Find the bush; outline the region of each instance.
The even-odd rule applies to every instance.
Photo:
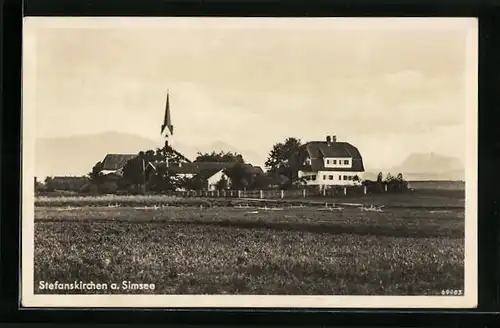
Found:
[[[63,176],[60,177],[47,177],[45,180],[45,187],[46,191],[64,190],[67,191],[79,192],[82,187],[90,181],[87,177]]]
[[[104,193],[109,194],[116,193],[118,189],[118,185],[116,182],[112,181],[106,181],[100,185],[99,186],[98,188],[100,193]]]

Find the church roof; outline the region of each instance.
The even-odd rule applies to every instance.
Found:
[[[171,117],[170,110],[169,93],[167,92],[166,104],[165,111],[164,121],[161,127],[161,133],[163,133],[166,127],[167,128],[169,129],[170,135],[173,135],[173,127]]]

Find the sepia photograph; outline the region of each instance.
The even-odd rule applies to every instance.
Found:
[[[169,17],[157,18],[79,17],[26,17],[23,24],[22,147],[22,305],[29,307],[153,307],[394,308],[474,308],[477,304],[477,20],[473,18],[269,18]]]

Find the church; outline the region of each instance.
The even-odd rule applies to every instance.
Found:
[[[163,149],[167,148],[173,155],[176,159],[175,163],[169,163],[168,157],[165,161],[156,161],[144,163],[144,174],[149,175],[153,171],[157,171],[161,168],[166,169],[170,172],[184,178],[196,180],[202,185],[204,190],[215,190],[218,183],[222,178],[228,181],[228,189],[231,184],[230,179],[225,174],[225,170],[234,166],[237,163],[217,162],[193,162],[175,149],[173,141],[174,135],[174,126],[172,122],[170,103],[170,93],[167,91],[165,110],[160,132],[164,140]],[[123,179],[123,170],[128,161],[137,158],[138,154],[107,154],[104,159],[101,173],[106,176],[112,179]],[[244,170],[248,173],[255,176],[265,174],[260,167],[249,164],[244,164]]]

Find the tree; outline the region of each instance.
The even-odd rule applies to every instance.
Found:
[[[221,151],[217,153],[217,152],[214,151],[210,153],[204,153],[198,152],[196,158],[193,162],[232,162],[244,164],[245,162],[242,155],[238,153],[232,152],[227,152]]]
[[[389,183],[395,180],[394,176],[390,173],[389,172],[386,176],[386,177],[385,181]]]
[[[229,184],[228,185],[228,181],[223,175],[220,180],[215,184],[216,189],[221,190],[227,189]]]
[[[408,182],[404,180],[403,175],[402,173],[398,173],[397,177],[392,182],[392,183],[398,191],[403,191],[408,190]]]
[[[168,160],[169,165],[177,165],[184,160],[183,156],[168,145],[166,145],[162,148],[158,148],[155,150],[140,151],[137,157],[128,161],[124,167],[123,174],[124,179],[130,184],[135,186],[142,185],[144,190],[152,188],[152,190],[158,191],[167,190],[172,190],[173,186],[178,184],[181,179],[167,170],[165,167],[158,168],[156,172],[153,170],[148,169],[149,165],[155,162],[167,162]]]
[[[190,161],[172,147],[170,145],[166,144],[165,146],[161,148],[157,148],[154,154],[151,159],[148,155],[147,160],[151,161],[168,162],[170,166],[171,165],[178,165],[182,162],[188,162]]]
[[[143,159],[139,156],[129,160],[125,165],[123,169],[123,175],[124,179],[129,183],[127,184],[136,185],[140,185],[144,184],[143,165]]]
[[[152,171],[148,178],[147,187],[148,185],[148,190],[151,190],[159,192],[166,191],[172,191],[185,185],[185,181],[182,177],[177,174],[171,172],[166,165],[161,165],[156,168],[156,170]]]
[[[271,150],[265,165],[270,173],[277,173],[286,176],[292,184],[298,177],[298,171],[304,163],[306,156],[304,145],[302,145],[300,139],[289,137],[282,143],[276,143]]]
[[[41,182],[35,177],[34,179],[35,185],[35,192],[39,192],[47,190],[46,189],[45,185]]]
[[[156,154],[154,150],[148,150],[144,153],[143,157],[146,162],[147,163],[155,161]]]
[[[378,183],[382,183],[383,181],[383,173],[381,172],[380,171],[377,177],[377,181]]]
[[[55,189],[53,183],[53,178],[49,176],[47,176],[44,181],[44,186],[45,184],[46,191],[54,191]]]
[[[260,175],[260,174],[254,176],[252,185],[251,185],[250,189],[258,190],[262,189],[266,189],[270,187],[271,184],[272,186],[273,181],[273,177],[268,174],[264,174]]]
[[[239,189],[245,189],[253,184],[253,174],[246,170],[242,163],[237,163],[232,167],[225,170],[224,169],[224,173],[228,176],[231,181],[232,188]]]
[[[88,173],[88,176],[91,182],[96,184],[100,183],[102,179],[102,175],[101,171],[103,170],[103,163],[100,161],[98,161],[93,167],[90,173]]]

